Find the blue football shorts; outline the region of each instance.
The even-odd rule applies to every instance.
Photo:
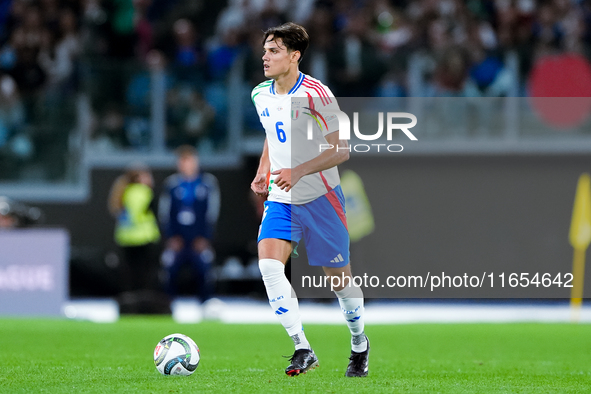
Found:
[[[345,199],[340,185],[326,194],[308,203],[299,205],[269,201],[265,202],[263,216],[259,230],[258,241],[268,238],[281,239],[298,243],[303,238],[305,242],[309,262],[311,266],[342,267],[349,263],[349,237],[345,214]]]

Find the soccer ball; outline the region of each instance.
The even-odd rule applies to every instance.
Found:
[[[199,348],[192,339],[185,335],[176,333],[169,335],[162,339],[157,345],[154,351],[154,362],[157,369],[162,375],[183,375],[187,376],[192,374],[196,369],[200,360],[200,355]]]

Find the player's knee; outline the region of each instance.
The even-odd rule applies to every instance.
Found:
[[[364,296],[361,287],[356,286],[354,285],[346,285],[339,288],[336,287],[333,289],[338,298],[349,299],[363,299]]]
[[[259,268],[264,281],[265,277],[271,277],[280,274],[284,274],[285,266],[281,261],[273,259],[259,259]]]

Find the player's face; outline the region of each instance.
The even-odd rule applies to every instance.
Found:
[[[186,155],[182,156],[178,159],[177,166],[180,173],[187,178],[191,178],[197,175],[199,170],[199,162],[197,157],[192,155]]]
[[[273,35],[270,35],[267,39],[264,45],[264,54],[262,58],[263,62],[264,73],[266,77],[275,79],[280,76],[287,73],[292,65],[297,63],[296,54],[287,50],[281,39],[273,40]]]

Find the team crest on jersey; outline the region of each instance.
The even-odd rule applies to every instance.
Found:
[[[291,111],[291,119],[294,120],[298,119],[300,112],[300,103],[298,102],[292,102]]]

